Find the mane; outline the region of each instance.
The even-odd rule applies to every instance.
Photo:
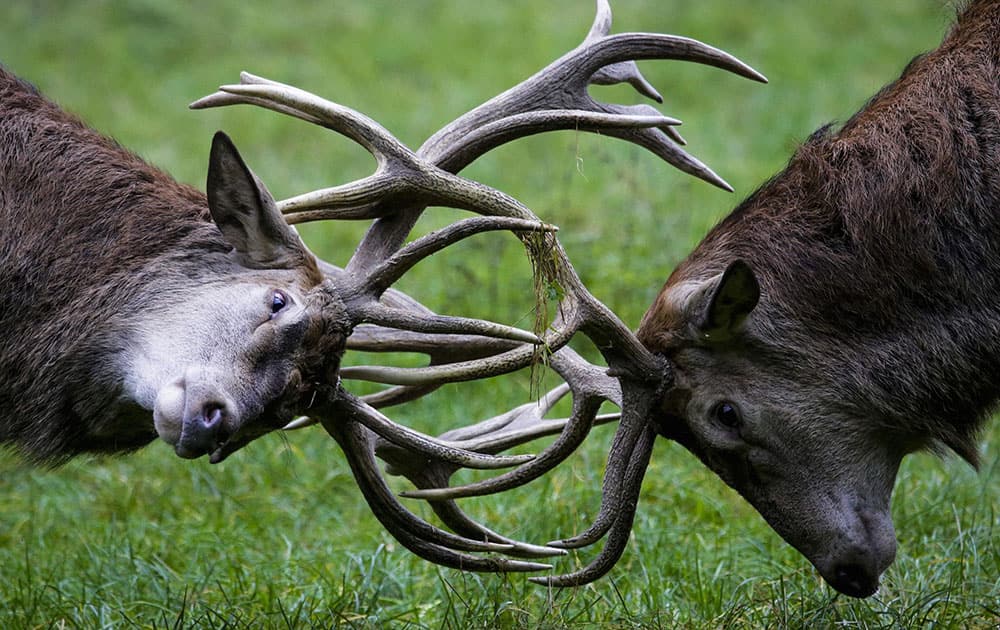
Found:
[[[719,224],[672,275],[667,287],[719,275],[733,259],[743,259],[754,269],[761,286],[761,301],[754,313],[754,354],[776,353],[773,365],[789,370],[793,380],[803,366],[817,366],[836,382],[829,391],[831,404],[852,407],[855,413],[921,435],[928,435],[975,464],[977,432],[1000,395],[994,376],[1000,371],[1000,299],[1000,133],[1000,1],[970,2],[938,49],[914,59],[898,77],[839,128],[829,124],[815,132],[795,153],[784,170],[760,187]]]
[[[997,47],[1000,40],[1000,2],[973,2],[967,7],[939,49],[911,60],[899,79],[885,87],[839,129],[830,124],[816,131],[796,152],[785,169],[754,192],[708,235],[687,263],[684,273],[704,276],[719,272],[728,263],[720,257],[745,259],[766,278],[768,291],[781,295],[780,303],[836,326],[850,325],[863,331],[910,324],[897,320],[898,310],[887,305],[934,299],[942,310],[967,297],[980,285],[981,261],[996,255],[1000,242],[998,219],[1000,204],[1000,76]]]

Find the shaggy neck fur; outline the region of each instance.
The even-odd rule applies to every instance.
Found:
[[[675,273],[667,286],[718,274],[736,257],[747,261],[759,276],[763,298],[753,316],[751,331],[766,351],[782,354],[784,364],[828,374],[836,389],[829,396],[894,431],[908,433],[919,447],[944,443],[974,464],[976,459],[975,435],[1000,393],[1000,166],[1000,1],[971,2],[939,48],[912,61],[900,78],[882,90],[838,131],[820,129],[798,150],[784,170],[760,188],[717,227]],[[659,341],[647,330],[645,341],[654,348]]]
[[[13,444],[34,460],[58,461],[101,444],[113,451],[136,449],[156,437],[150,423],[139,423],[134,433],[117,435],[113,444],[101,433],[101,417],[115,409],[120,385],[114,359],[130,324],[123,316],[157,290],[150,268],[171,269],[176,278],[194,278],[202,268],[225,264],[228,247],[210,221],[204,194],[178,183],[61,110],[28,85],[0,67],[0,288],[0,442]],[[199,251],[195,260],[177,253]]]

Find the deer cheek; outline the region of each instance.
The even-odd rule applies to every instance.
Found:
[[[180,439],[185,401],[185,391],[181,381],[176,381],[161,388],[157,394],[153,412],[154,426],[159,436],[165,441],[172,445],[176,445]]]

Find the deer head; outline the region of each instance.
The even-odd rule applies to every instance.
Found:
[[[170,291],[152,291],[147,299],[158,303],[145,306],[157,314],[150,325],[135,325],[136,350],[132,353],[131,388],[135,398],[153,409],[155,430],[181,457],[192,458],[207,454],[215,464],[256,437],[286,424],[307,407],[317,388],[335,378],[350,328],[339,298],[296,233],[281,217],[270,194],[245,164],[229,139],[219,132],[212,142],[207,186],[209,210],[232,252],[215,262],[185,294],[179,296],[174,282]]]

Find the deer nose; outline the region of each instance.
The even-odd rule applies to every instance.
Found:
[[[830,583],[837,591],[853,597],[862,598],[870,596],[877,591],[879,584],[879,576],[878,572],[859,563],[846,563],[834,567],[833,578]]]
[[[225,420],[228,414],[226,405],[218,402],[208,402],[203,404],[197,412],[186,416],[183,421],[180,438],[175,447],[175,451],[178,456],[185,458],[195,458],[215,450],[228,437]]]

